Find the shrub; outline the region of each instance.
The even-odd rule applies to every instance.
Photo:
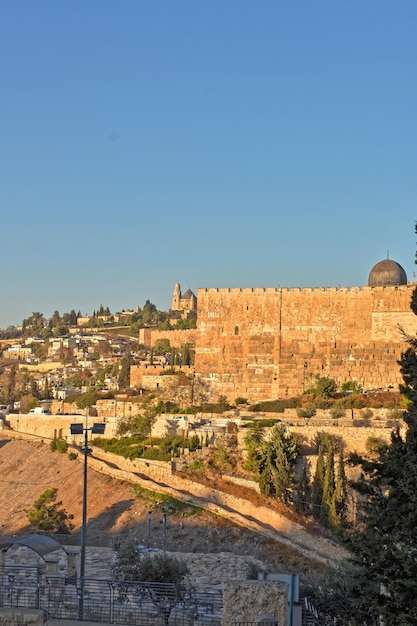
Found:
[[[61,453],[66,453],[68,449],[69,445],[67,441],[61,437],[56,439],[56,437],[51,441],[50,446],[51,451],[57,451]]]
[[[272,400],[259,403],[250,406],[248,411],[255,412],[274,412],[283,413],[286,408],[296,408],[299,404],[298,398],[293,398]]]
[[[116,546],[117,556],[112,565],[112,578],[117,581],[144,581],[147,585],[139,586],[133,591],[137,596],[136,600],[139,604],[144,601],[153,604],[159,614],[160,622],[168,626],[171,613],[177,604],[181,604],[183,609],[195,610],[194,594],[186,582],[189,576],[189,571],[185,562],[172,555],[158,553],[154,555],[142,554],[137,550],[137,546],[140,542],[138,538],[132,536],[125,539]],[[132,587],[128,584],[124,586],[119,582],[118,586],[119,600],[126,603],[131,602]]]
[[[362,392],[362,388],[358,382],[354,381],[350,381],[343,383],[341,388],[342,392],[347,392],[349,391],[355,394],[361,393]]]
[[[336,421],[334,422],[338,422],[338,420],[344,418],[346,414],[346,410],[344,406],[338,403],[335,403],[331,408],[329,412],[330,412],[331,417]]]
[[[195,460],[191,463],[190,463],[187,469],[192,474],[199,476],[204,474],[206,470],[206,466],[204,464],[201,460]]]
[[[393,420],[399,420],[403,419],[403,415],[404,411],[402,409],[398,408],[391,408],[387,413],[387,418]]]
[[[375,454],[379,454],[387,448],[387,442],[382,438],[374,436],[370,436],[366,441],[365,446],[368,453]]]
[[[266,419],[258,419],[250,421],[249,421],[242,426],[245,428],[254,428],[258,426],[261,428],[267,428],[272,427],[279,423],[281,423],[281,419],[268,418],[264,418]]]
[[[341,446],[343,445],[343,441],[341,437],[337,437],[334,435],[324,431],[317,432],[313,441],[316,448],[317,452],[321,449],[326,452],[330,451],[332,449],[336,452],[340,450]]]
[[[316,415],[317,411],[316,406],[312,403],[307,403],[306,405],[302,407],[298,407],[296,410],[298,417],[299,417],[304,419],[306,424],[308,424],[309,420]]]

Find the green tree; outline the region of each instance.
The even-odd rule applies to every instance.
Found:
[[[349,564],[345,565],[336,570],[330,568],[325,576],[312,583],[307,583],[305,591],[306,595],[313,602],[319,613],[319,623],[325,626],[382,626],[376,613],[366,606],[361,606],[358,600],[362,592],[357,576],[357,568]]]
[[[301,476],[296,486],[294,500],[294,507],[297,513],[304,515],[309,515],[311,512],[311,496],[310,473],[310,463],[305,457],[304,459]]]
[[[298,407],[296,410],[298,417],[305,419],[304,420],[307,426],[311,418],[315,416],[317,412],[316,406],[312,403],[308,403],[303,407]]]
[[[325,460],[324,451],[323,447],[320,447],[317,459],[316,468],[312,488],[312,509],[313,517],[318,520],[321,520],[323,515],[322,510],[323,491],[325,472]]]
[[[122,418],[118,421],[117,430],[117,435],[138,435],[143,438],[150,437],[152,443],[151,432],[152,434],[152,428],[158,414],[158,409],[151,399],[147,398],[138,410],[136,414],[131,416]]]
[[[329,412],[331,416],[334,421],[334,425],[338,426],[339,420],[344,418],[346,414],[346,409],[344,403],[338,403],[336,402],[331,408]]]
[[[68,327],[64,322],[60,322],[54,326],[53,331],[53,335],[56,337],[65,336],[68,332]]]
[[[52,397],[52,393],[48,379],[48,377],[46,376],[44,377],[42,394],[42,399],[51,399]]]
[[[41,330],[44,328],[46,321],[42,313],[38,312],[34,312],[30,317],[23,320],[22,325],[22,331],[24,336],[38,336],[41,334]]]
[[[79,314],[78,315],[76,314],[74,309],[72,309],[69,314],[69,325],[74,326],[78,325],[77,324],[77,321]]]
[[[41,531],[54,533],[69,534],[72,528],[74,527],[72,523],[73,515],[67,513],[64,509],[60,508],[62,505],[62,501],[57,501],[57,488],[49,488],[38,497],[30,510],[25,510],[29,522],[37,529]]]
[[[149,325],[156,324],[158,320],[158,312],[156,306],[148,300],[146,300],[145,304],[142,310],[142,324]]]
[[[398,427],[392,432],[390,445],[370,458],[352,456],[352,460],[361,466],[364,475],[354,486],[363,496],[363,507],[359,512],[360,530],[349,537],[353,563],[359,566],[358,575],[361,581],[372,581],[372,585],[365,585],[361,600],[363,604],[380,613],[385,626],[401,626],[417,623],[417,580],[415,576],[417,543],[417,341],[412,339],[410,348],[401,356],[400,363],[404,384],[399,388],[409,402],[404,418],[408,428],[403,439]]]
[[[67,441],[64,438],[60,437],[56,437],[51,441],[50,446],[50,450],[53,452],[57,451],[61,453],[66,453],[68,450],[69,445]]]
[[[259,466],[259,484],[261,492],[265,495],[285,501],[289,500],[294,484],[294,467],[300,452],[300,447],[297,439],[286,430],[285,426],[281,424],[277,424],[271,430],[271,434],[269,439],[262,442],[261,451],[261,458]]]
[[[358,382],[356,381],[346,381],[348,382],[343,383],[341,387],[342,392],[352,392],[353,394],[357,394],[362,393],[362,388]]]
[[[319,397],[325,399],[333,398],[337,391],[337,384],[335,380],[329,377],[320,377],[318,374],[316,377],[316,383],[314,387],[311,391],[315,393]]]
[[[154,353],[159,355],[167,353],[171,351],[171,347],[169,339],[165,338],[161,339],[158,339],[155,344]]]
[[[334,500],[335,488],[334,459],[334,451],[332,447],[327,457],[326,466],[323,484],[322,509],[322,521],[335,525],[336,523],[335,498]]]
[[[7,386],[6,399],[7,403],[13,403],[16,398],[16,383],[17,365],[13,364],[10,368],[9,373],[9,378]]]
[[[403,416],[407,429],[403,436],[398,427],[392,431],[390,445],[381,449],[372,458],[360,457],[351,458],[362,468],[362,476],[355,486],[363,496],[363,505],[359,512],[360,528],[349,537],[353,563],[358,567],[357,582],[362,585],[361,606],[369,607],[380,616],[384,626],[404,626],[417,623],[417,578],[415,574],[417,561],[417,337],[408,337],[408,346],[399,361],[403,382],[400,386],[400,391],[407,401],[407,408]],[[417,315],[417,288],[412,296],[411,309]]]
[[[118,382],[120,389],[126,389],[130,387],[130,368],[133,362],[133,358],[129,349],[123,358],[122,357]]]
[[[76,397],[76,401],[77,407],[81,409],[85,409],[95,405],[98,398],[98,394],[96,388],[90,388],[87,392]]]
[[[49,321],[50,323],[51,328],[53,328],[61,322],[61,315],[60,317],[59,311],[55,310],[51,317]]]
[[[246,457],[244,467],[246,470],[254,473],[259,474],[262,457],[262,445],[264,440],[263,435],[263,430],[259,422],[255,422],[254,426],[245,437]]]
[[[345,521],[345,517],[347,490],[347,479],[345,469],[345,464],[343,448],[341,447],[339,451],[337,466],[337,471],[334,495],[334,509],[336,517],[336,523],[339,524]],[[333,524],[332,520],[329,521]]]
[[[128,601],[130,594],[135,594],[142,599],[151,601],[162,618],[165,625],[168,625],[171,612],[177,604],[181,603],[183,610],[192,609],[195,603],[194,598],[194,591],[189,582],[189,571],[185,562],[173,556],[159,553],[153,555],[140,553],[137,547],[140,542],[136,537],[123,540],[116,547],[116,558],[112,565],[112,578],[116,581],[127,581],[126,585],[118,584],[119,598]],[[143,582],[143,585],[130,586],[130,582]]]

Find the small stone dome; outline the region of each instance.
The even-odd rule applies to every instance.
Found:
[[[407,276],[405,271],[401,265],[390,259],[386,259],[381,261],[374,266],[371,271],[368,278],[368,286],[373,287],[380,287],[402,285],[407,285]]]

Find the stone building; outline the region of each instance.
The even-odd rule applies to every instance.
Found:
[[[349,381],[356,381],[364,390],[396,388],[401,381],[398,360],[406,347],[404,333],[415,334],[417,330],[417,318],[410,309],[410,299],[416,283],[408,283],[404,269],[394,261],[387,259],[375,265],[370,272],[367,286],[361,287],[319,288],[199,289],[195,360],[196,381],[210,389],[213,397],[224,395],[231,401],[241,396],[251,401],[280,398],[301,393],[313,384],[317,376],[328,376],[335,379],[339,385]]]
[[[180,283],[177,282],[174,288],[174,292],[173,292],[171,309],[173,312],[178,311],[193,312],[197,312],[197,299],[194,293],[189,289],[183,294],[181,292],[181,288]]]

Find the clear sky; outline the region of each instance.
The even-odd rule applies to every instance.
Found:
[[[62,314],[73,309],[90,314],[102,304],[115,312],[151,301],[160,309],[168,310],[175,282],[196,292],[199,287],[364,286],[373,265],[387,256],[401,263],[411,281],[415,270],[417,178],[417,2],[413,0],[290,1],[272,0],[2,0],[0,7],[0,201],[1,211],[0,328],[19,323],[36,310],[49,317],[56,308]]]

